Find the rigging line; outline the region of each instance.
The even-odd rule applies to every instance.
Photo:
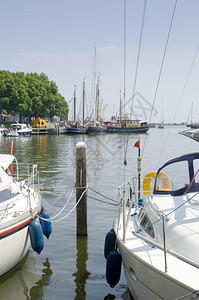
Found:
[[[133,89],[132,102],[130,115],[130,119],[131,119],[133,110],[133,106],[135,93],[136,85],[137,83],[138,69],[139,64],[140,56],[142,41],[144,26],[145,17],[146,13],[147,0],[145,0],[143,11],[141,27],[139,43],[137,56],[136,65],[135,77],[134,82]],[[127,151],[128,144],[129,138],[129,134],[128,132],[127,139],[125,153],[125,159],[126,161]]]
[[[156,87],[153,100],[152,106],[149,119],[149,124],[151,121],[152,115],[155,103],[158,90],[162,73],[165,60],[167,50],[170,36],[172,27],[175,14],[177,3],[178,0],[176,0],[174,6],[171,20],[168,33],[165,47],[161,64],[159,73]],[[143,154],[146,142],[147,134],[145,137],[142,153]]]
[[[173,123],[174,123],[175,118],[180,104],[182,100],[184,93],[186,87],[192,70],[197,56],[199,49],[199,45],[196,50],[195,54],[190,67],[187,77],[185,81],[185,83],[180,97],[175,111],[174,116],[172,120],[171,124]],[[169,126],[169,130],[166,137],[164,144],[162,148],[162,150],[160,154],[160,157],[161,157],[162,154],[166,145],[171,129],[171,125]],[[160,159],[159,157],[159,161]]]
[[[124,91],[123,91],[124,109],[124,118],[125,120],[126,109],[125,104],[126,106],[126,11],[127,9],[126,0],[124,0],[123,17],[124,18],[123,23],[123,58],[123,87]],[[125,183],[126,172],[125,174],[126,169],[127,161],[126,163],[125,148],[126,148],[125,145],[126,140],[125,139],[125,133],[123,136],[124,152],[123,173],[124,171],[123,177],[124,175],[124,181]],[[122,116],[121,117],[122,119]]]
[[[124,23],[123,34],[124,38],[123,45],[124,50],[123,55],[123,80],[124,96],[124,118],[125,116],[125,108],[126,100],[125,102],[126,98],[125,100],[126,92],[126,0],[124,0]]]
[[[114,202],[116,202],[116,200],[110,198],[95,190],[88,186],[88,188],[97,194],[105,198]]]
[[[139,44],[138,49],[137,58],[136,67],[134,83],[133,87],[133,91],[132,102],[130,118],[132,117],[133,107],[135,92],[137,80],[138,74],[138,68],[139,64],[140,56],[142,41],[144,26],[146,12],[147,0],[145,0],[143,12],[142,22],[140,36]]]
[[[116,202],[114,203],[110,203],[106,201],[101,200],[97,198],[90,196],[87,197],[90,198],[102,203],[109,204],[110,205],[117,206]]]

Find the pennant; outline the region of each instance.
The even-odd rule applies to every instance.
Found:
[[[9,150],[9,154],[12,155],[13,145],[13,141],[12,139],[10,149]],[[13,175],[13,166],[12,163],[9,167],[9,172],[10,170],[11,175]]]
[[[134,148],[135,147],[139,148],[140,146],[140,141],[138,141],[134,144]]]

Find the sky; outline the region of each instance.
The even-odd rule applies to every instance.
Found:
[[[186,122],[193,102],[193,122],[199,121],[199,54],[197,50],[199,43],[199,0],[178,0],[161,74],[160,73],[163,56],[176,0],[151,0],[147,1],[139,60],[137,61],[143,12],[145,0],[30,0],[0,0],[0,35],[1,39],[0,56],[0,69],[12,72],[31,72],[44,73],[57,84],[59,91],[69,104],[70,108],[69,118],[72,118],[74,88],[76,85],[76,96],[78,104],[77,113],[81,112],[83,78],[85,78],[87,107],[86,112],[90,114],[89,107],[94,98],[94,84],[99,78],[100,94],[100,100],[104,109],[104,116],[107,121],[119,111],[120,96],[125,107],[125,112],[130,114],[131,118],[150,119],[151,122],[161,122],[163,117],[165,122]],[[124,5],[126,1],[126,18],[124,18]],[[152,113],[150,113],[153,102],[155,107]],[[135,93],[133,104],[131,99],[134,91]],[[138,66],[136,78],[136,65]]]

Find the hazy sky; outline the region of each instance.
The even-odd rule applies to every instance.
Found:
[[[144,0],[126,0],[127,11],[126,18],[126,79],[124,80],[124,33],[124,15],[123,11],[124,0],[34,0],[0,0],[0,7],[1,14],[0,23],[0,35],[1,39],[0,56],[0,69],[14,72],[18,71],[44,73],[57,84],[60,92],[68,102],[73,96],[74,85],[76,85],[77,93],[77,99],[80,103],[82,96],[82,86],[83,78],[86,77],[87,102],[91,102],[93,74],[100,75],[100,95],[106,108],[105,115],[107,119],[119,108],[120,91],[124,91],[124,81],[126,90],[126,112],[130,110],[131,104],[129,100],[132,95],[134,82],[136,61],[144,3]],[[151,121],[161,121],[161,111],[163,102],[163,113],[165,121],[172,121],[179,99],[181,101],[174,121],[186,121],[193,101],[194,105],[194,121],[199,121],[199,52],[196,58],[184,91],[185,83],[199,43],[199,0],[178,0],[174,20],[155,104],[155,110]],[[160,68],[174,6],[176,0],[148,0],[144,28],[136,88],[137,96],[134,103],[134,111],[136,116],[149,118],[149,110],[154,98]],[[95,69],[94,66],[94,50],[96,46],[96,52]],[[144,110],[140,109],[140,105],[144,107]]]

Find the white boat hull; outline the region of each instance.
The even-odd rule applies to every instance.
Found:
[[[27,253],[30,247],[30,238],[28,232],[28,226],[26,226],[26,227],[0,240],[0,276],[4,275],[6,273],[15,267],[23,258]]]
[[[118,247],[121,254],[126,279],[128,283],[129,288],[135,300],[140,300],[144,299],[151,300],[158,300],[162,299],[169,300],[174,299],[187,294],[193,291],[186,286],[177,281],[165,273],[149,265],[144,262],[136,255],[129,251],[122,242],[118,242]]]
[[[22,181],[14,180],[13,176],[8,176],[9,172],[14,174],[13,170],[18,169],[17,161],[10,171],[9,166],[15,162],[15,157],[11,155],[5,155],[1,154],[0,157],[0,277],[12,269],[22,260],[29,250],[30,246],[39,254],[43,248],[43,232],[48,238],[51,232],[50,229],[47,233],[45,226],[40,224],[40,222],[35,220],[38,216],[42,211],[42,206],[39,188],[39,182],[37,166],[33,165],[31,169],[29,168],[28,176],[27,180]],[[16,177],[18,180],[19,176],[17,171]]]

